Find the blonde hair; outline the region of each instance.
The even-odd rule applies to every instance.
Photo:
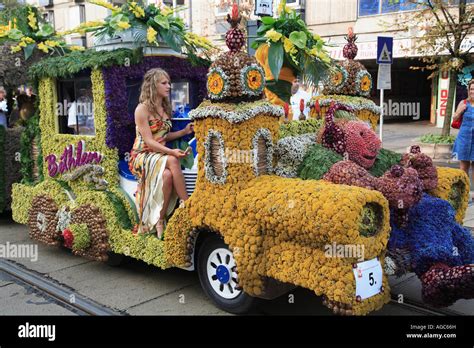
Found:
[[[474,84],[474,79],[471,79],[468,83],[468,90],[469,90],[471,85]]]
[[[4,87],[0,86],[0,93],[4,93],[6,95],[7,94],[6,91]]]
[[[145,105],[150,111],[160,117],[158,110],[157,86],[161,81],[164,78],[168,79],[168,81],[171,81],[169,75],[165,70],[158,68],[153,68],[146,72],[144,76],[142,85],[140,93],[139,102]],[[168,96],[162,99],[162,106],[164,110],[171,119],[172,113],[171,103]]]

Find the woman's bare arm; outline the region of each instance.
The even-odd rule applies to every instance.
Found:
[[[461,101],[458,105],[458,106],[454,114],[454,120],[457,120],[463,113],[466,110],[466,106],[464,101]]]

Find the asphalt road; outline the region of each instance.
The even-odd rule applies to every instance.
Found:
[[[201,289],[196,272],[190,272],[179,269],[162,270],[139,261],[129,259],[120,267],[112,267],[103,263],[91,261],[71,254],[67,249],[51,247],[38,244],[29,238],[26,226],[17,224],[4,216],[0,221],[0,244],[12,243],[38,245],[38,259],[33,262],[29,259],[14,259],[14,261],[23,265],[27,268],[38,272],[71,289],[71,294],[80,294],[121,313],[132,315],[230,315],[215,307],[206,297]],[[0,313],[4,315],[77,315],[74,311],[30,287],[20,283],[5,273],[0,272]],[[321,304],[321,298],[306,289],[298,288],[290,293],[272,301],[262,301],[254,314],[287,315],[332,315],[332,312]],[[415,315],[415,312],[390,304],[371,315]]]

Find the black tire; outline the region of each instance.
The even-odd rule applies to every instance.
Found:
[[[224,297],[214,289],[208,274],[208,261],[211,255],[216,255],[218,250],[226,250],[231,254],[229,249],[222,239],[216,236],[208,236],[203,242],[198,252],[197,269],[202,289],[203,289],[205,293],[214,303],[217,307],[227,312],[235,314],[243,314],[251,312],[257,303],[258,299],[247,294],[241,290],[234,290],[239,293],[235,298],[229,299]],[[231,284],[233,279],[232,274],[230,275],[231,281],[223,286],[228,286],[229,292],[232,287]],[[220,285],[222,282],[217,278],[216,283]],[[218,286],[215,283],[214,286]],[[213,254],[214,250],[216,253]]]

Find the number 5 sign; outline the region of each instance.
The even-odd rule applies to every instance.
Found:
[[[380,261],[376,258],[371,260],[359,263],[356,264],[353,270],[356,283],[356,296],[360,296],[362,300],[370,297],[375,295],[379,293],[382,286],[382,269]]]

